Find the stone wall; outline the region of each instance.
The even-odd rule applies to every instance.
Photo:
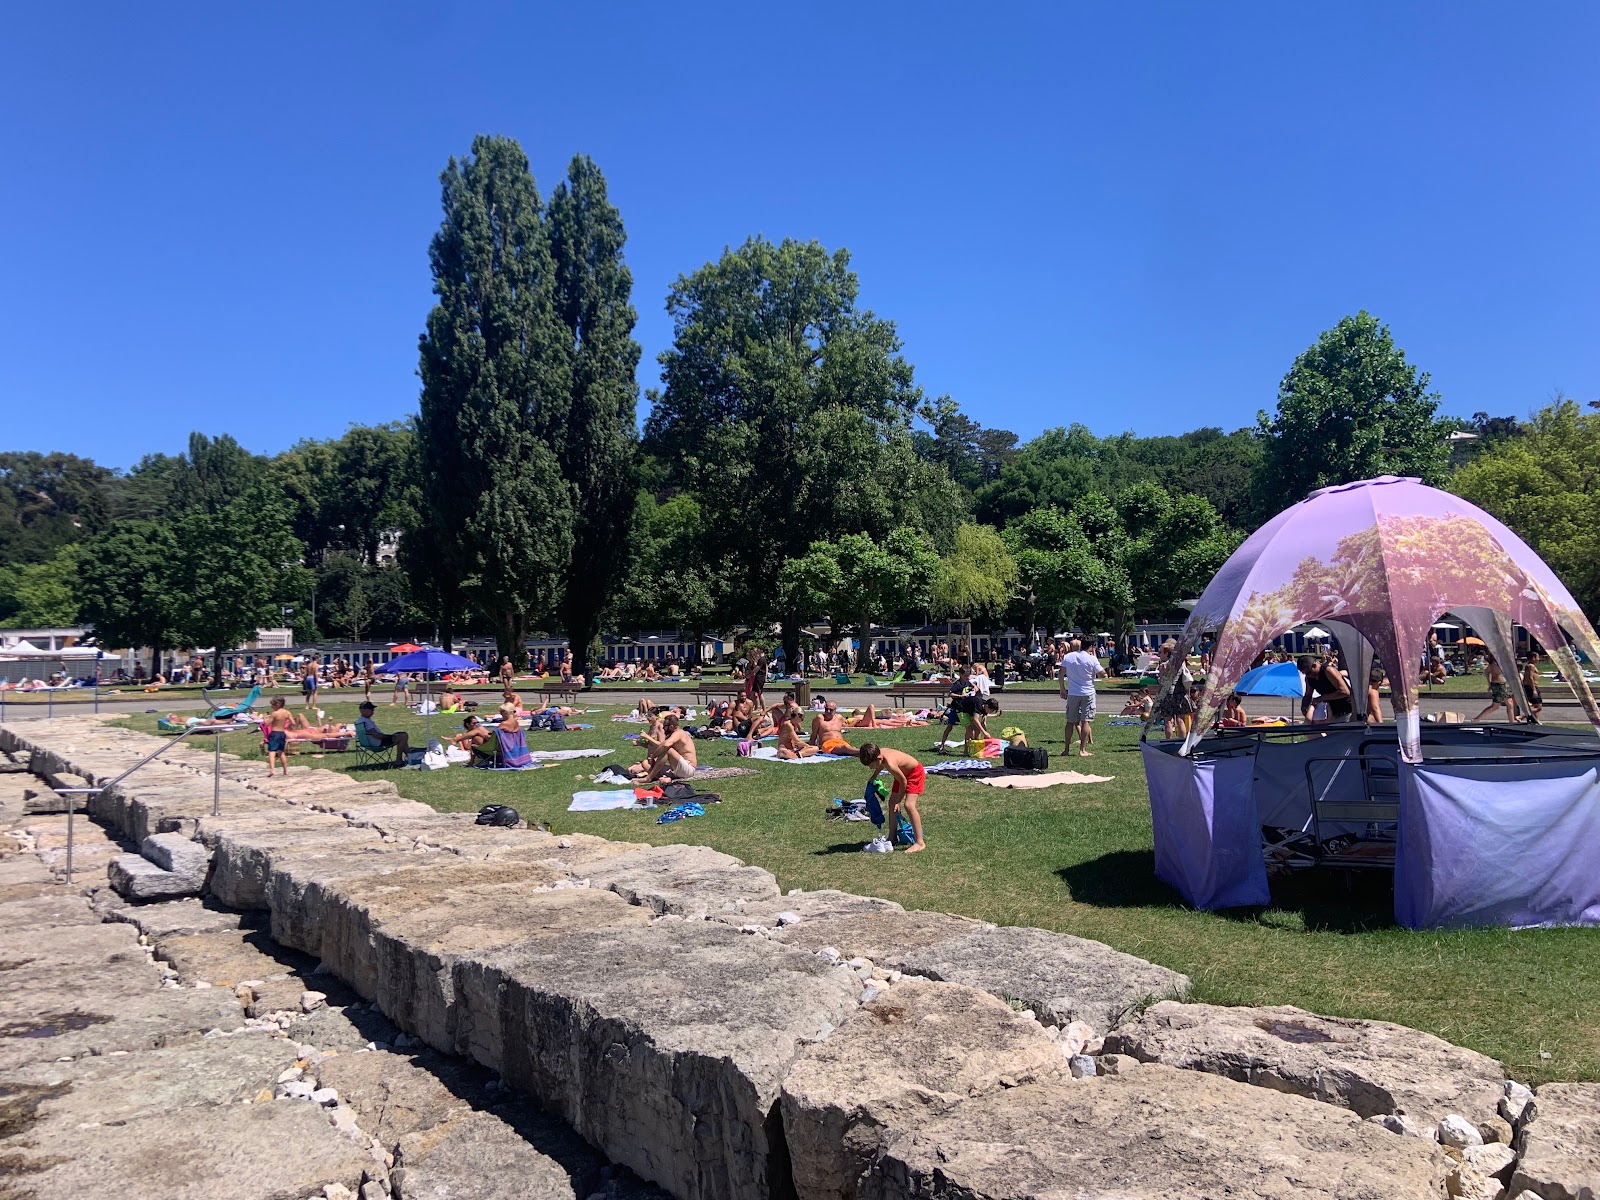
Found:
[[[95,817],[136,840],[168,831],[186,835],[211,854],[207,889],[226,906],[263,912],[276,943],[308,954],[428,1047],[472,1058],[567,1122],[598,1151],[684,1200],[758,1198],[1110,1196],[1500,1196],[1513,1175],[1530,1196],[1553,1196],[1595,1162],[1571,1151],[1571,1130],[1541,1156],[1517,1152],[1539,1142],[1498,1063],[1412,1030],[1278,1009],[1223,1009],[1183,1003],[1186,978],[1096,942],[1041,930],[1006,928],[839,892],[781,893],[770,873],[704,847],[651,846],[484,826],[399,799],[392,786],[309,769],[275,781],[226,758],[221,817],[211,817],[211,752],[182,748],[94,804]],[[0,748],[98,782],[149,749],[153,739],[83,718],[0,728]],[[1563,1179],[1528,1177],[1544,1161]],[[1560,1096],[1564,1115],[1582,1098]]]

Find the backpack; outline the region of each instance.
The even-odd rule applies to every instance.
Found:
[[[491,804],[483,807],[476,817],[475,824],[499,827],[514,828],[521,824],[521,818],[516,810],[505,805]]]
[[[1009,769],[1041,771],[1048,767],[1048,752],[1043,748],[1007,745],[1004,750],[1002,758],[1003,766]]]

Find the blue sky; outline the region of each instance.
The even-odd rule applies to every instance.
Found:
[[[953,395],[977,420],[1028,435],[1079,419],[1101,434],[1250,424],[1299,350],[1349,311],[1375,312],[1444,395],[1444,411],[1526,414],[1556,391],[1600,399],[1600,152],[1594,84],[1600,5],[1571,3],[1017,5],[475,4],[29,5],[12,10],[0,59],[0,247],[0,448],[72,450],[123,467],[150,450],[179,450],[189,428],[231,433],[259,452],[415,411],[416,338],[431,300],[425,246],[439,219],[437,172],[481,130],[519,138],[546,195],[575,151],[598,160],[627,223],[646,386],[671,332],[662,305],[668,283],[752,234],[813,238],[852,250],[865,304],[897,322],[924,389]]]

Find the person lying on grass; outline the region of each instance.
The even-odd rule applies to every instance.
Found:
[[[892,841],[894,831],[898,828],[898,813],[903,804],[914,835],[914,842],[904,852],[915,853],[925,849],[922,824],[916,801],[925,791],[925,768],[916,758],[901,751],[886,747],[880,747],[870,742],[863,745],[858,752],[859,761],[873,769],[867,783],[868,788],[880,773],[888,772],[892,782],[885,822]]]
[[[679,727],[677,715],[667,713],[661,719],[658,739],[649,732],[641,735],[641,744],[648,750],[645,758],[629,767],[629,774],[637,783],[648,783],[660,779],[689,779],[697,769],[697,754],[693,739],[687,732]]]
[[[790,760],[812,756],[820,752],[818,747],[800,739],[800,714],[797,710],[793,715],[787,715],[780,719],[777,725],[778,744],[777,753],[779,758]]]
[[[868,704],[864,710],[857,713],[845,724],[852,728],[897,728],[914,727],[926,725],[926,721],[915,718],[908,713],[897,713],[890,711],[879,713],[874,705]]]

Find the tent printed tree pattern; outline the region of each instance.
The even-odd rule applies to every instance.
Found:
[[[1566,589],[1541,559],[1508,528],[1466,501],[1413,480],[1386,476],[1316,491],[1255,532],[1223,566],[1196,604],[1162,681],[1163,697],[1175,685],[1178,665],[1206,632],[1218,632],[1212,664],[1183,753],[1188,754],[1215,719],[1224,699],[1264,647],[1291,628],[1314,621],[1338,622],[1358,634],[1387,666],[1403,758],[1420,760],[1417,670],[1431,625],[1449,612],[1476,628],[1522,700],[1513,654],[1512,621],[1523,626],[1540,642],[1572,687],[1594,726],[1600,730],[1600,710],[1582,675],[1572,644],[1600,663],[1600,640]],[[1347,660],[1359,665],[1356,689],[1364,695],[1370,653],[1345,646]]]

